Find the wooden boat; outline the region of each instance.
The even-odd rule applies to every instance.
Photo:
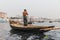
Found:
[[[9,23],[10,21],[10,25],[12,29],[16,29],[23,30],[38,30],[48,28],[53,28],[55,26],[38,26],[31,24],[27,24],[29,25],[25,26],[21,23],[13,21],[10,20]]]

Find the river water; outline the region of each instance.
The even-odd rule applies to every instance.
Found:
[[[60,30],[51,30],[46,32],[36,31],[38,32],[32,31],[25,31],[15,30],[11,29],[10,25],[8,24],[10,23],[0,23],[0,40],[60,40]],[[60,25],[60,23],[58,22],[49,23],[45,22],[47,23],[37,23],[33,25],[45,25],[43,26],[48,25],[53,25],[57,27],[59,27]]]

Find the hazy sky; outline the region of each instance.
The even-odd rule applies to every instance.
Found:
[[[29,14],[29,16],[35,16],[40,17],[53,18],[60,18],[60,0],[0,0],[0,11],[6,12],[8,15],[9,16],[22,15],[23,9],[27,9],[27,10]]]

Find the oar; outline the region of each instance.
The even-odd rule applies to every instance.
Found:
[[[60,28],[45,28],[43,29],[43,28],[39,30],[60,30]]]

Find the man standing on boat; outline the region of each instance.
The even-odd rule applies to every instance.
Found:
[[[23,16],[24,26],[27,26],[28,22],[27,21],[27,16],[28,14],[26,9],[24,9],[23,14]]]

